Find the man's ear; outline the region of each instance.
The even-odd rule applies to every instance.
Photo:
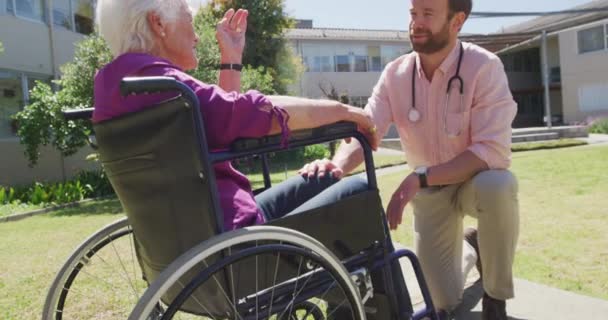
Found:
[[[165,32],[165,27],[163,23],[163,22],[158,14],[154,12],[148,12],[146,16],[148,24],[153,33],[159,38],[164,36]]]
[[[457,12],[452,18],[451,24],[452,28],[452,30],[456,32],[460,32],[467,18],[466,14],[463,12]]]

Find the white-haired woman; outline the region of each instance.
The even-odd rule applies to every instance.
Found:
[[[356,122],[366,134],[373,135],[373,124],[363,110],[330,101],[274,96],[265,96],[255,90],[239,95],[240,79],[240,67],[244,45],[248,11],[230,9],[218,25],[217,36],[221,52],[221,64],[226,67],[220,71],[219,86],[206,84],[184,73],[197,67],[196,45],[199,39],[194,30],[192,12],[185,0],[98,0],[96,13],[99,30],[116,58],[96,74],[94,92],[95,110],[93,116],[93,122],[102,122],[127,113],[135,112],[168,98],[165,94],[122,97],[119,91],[119,84],[122,78],[130,76],[170,76],[190,86],[200,99],[209,145],[211,149],[226,149],[234,139],[245,137],[257,137],[281,133],[285,138],[293,130],[316,127],[344,120]],[[225,231],[255,224],[324,204],[359,191],[365,188],[365,182],[354,179],[337,182],[331,175],[321,178],[311,178],[295,177],[266,191],[254,198],[249,181],[228,163],[215,165],[221,207],[223,211]]]

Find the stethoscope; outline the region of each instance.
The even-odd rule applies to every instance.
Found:
[[[457,66],[457,70],[454,76],[449,79],[446,95],[446,99],[443,114],[443,118],[444,131],[448,136],[453,137],[459,136],[463,128],[459,128],[458,132],[449,134],[447,126],[447,116],[448,106],[450,99],[450,94],[453,82],[456,81],[460,84],[460,112],[463,112],[464,100],[464,82],[460,75],[460,70],[464,53],[464,49],[462,43],[460,43],[460,52]],[[411,122],[415,123],[421,120],[421,113],[416,107],[416,77],[417,63],[414,58],[414,68],[412,72],[412,105],[409,111],[408,117]]]

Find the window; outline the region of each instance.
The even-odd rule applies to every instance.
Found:
[[[324,56],[320,57],[320,71],[323,72],[332,72],[333,70],[333,66],[331,62],[331,58],[328,56]]]
[[[13,13],[14,15],[13,6],[13,0],[5,0],[6,3],[5,8],[7,13]]]
[[[579,54],[581,54],[596,51],[604,50],[606,46],[606,38],[605,29],[603,25],[601,26],[595,27],[579,31],[577,32],[578,38],[578,44]]]
[[[45,17],[44,0],[15,0],[16,15],[26,18],[35,20],[44,21]]]
[[[333,46],[322,44],[303,44],[301,49],[308,68],[307,72],[334,72],[333,59],[334,53]]]
[[[331,60],[329,56],[314,56],[316,57],[312,57],[312,64],[309,69],[309,71],[314,72],[331,72],[333,69],[331,64]]]
[[[89,34],[93,33],[94,29],[93,19],[94,15],[94,4],[92,0],[72,0],[72,8],[74,12],[75,31],[84,34]]]
[[[337,55],[339,56],[335,56],[336,72],[351,72],[350,63],[350,56],[346,55]]]
[[[550,82],[553,83],[561,83],[561,68],[559,67],[554,67],[550,69]]]
[[[406,48],[401,46],[382,46],[381,49],[382,62],[382,66],[383,68],[390,62],[396,59],[406,53]]]
[[[513,55],[505,55],[501,57],[504,66],[505,72],[509,72],[513,71]]]
[[[526,51],[524,57],[524,71],[527,72],[540,72],[540,51],[537,49],[533,49]]]
[[[513,58],[513,71],[516,72],[523,72],[524,67],[523,66],[524,62],[523,61],[523,55],[518,53],[519,54],[515,54]]]
[[[366,56],[362,56],[356,55],[358,56],[354,56],[354,71],[357,72],[367,72],[368,68],[368,57]]]
[[[14,133],[13,123],[10,117],[19,111],[20,111],[24,103],[22,79],[20,74],[6,71],[0,71],[0,138],[13,137]]]
[[[382,70],[382,62],[381,57],[371,57],[370,64],[370,71],[375,72],[381,72]]]
[[[369,71],[375,72],[379,72],[382,71],[382,63],[380,47],[378,46],[368,46],[369,67]]]
[[[72,24],[71,7],[70,0],[53,0],[53,21],[54,25],[61,26],[69,30],[73,30]]]
[[[0,138],[13,137],[16,132],[13,121],[11,117],[21,110],[23,106],[28,103],[28,92],[35,87],[35,81],[42,81],[51,84],[51,78],[42,76],[27,76],[23,74],[7,71],[0,70]]]
[[[594,83],[590,84],[583,85],[578,89],[579,102],[580,110],[584,112],[589,112],[608,111],[608,83]]]

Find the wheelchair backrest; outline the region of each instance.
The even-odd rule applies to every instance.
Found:
[[[101,161],[111,183],[123,206],[134,232],[138,257],[145,277],[148,282],[153,281],[161,271],[180,255],[197,244],[219,233],[217,216],[214,208],[213,187],[209,178],[214,175],[204,171],[201,162],[193,120],[193,113],[186,99],[179,97],[141,111],[94,125]]]

